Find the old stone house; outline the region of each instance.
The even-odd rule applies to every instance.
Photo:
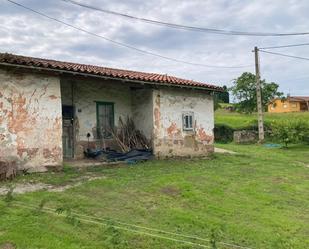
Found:
[[[20,168],[26,168],[32,171],[43,171],[50,167],[61,166],[64,158],[81,158],[89,140],[92,146],[100,146],[99,138],[105,136],[109,146],[113,145],[113,140],[106,136],[108,127],[117,126],[119,118],[132,117],[136,126],[151,142],[154,155],[160,158],[175,156],[195,156],[206,155],[213,151],[213,129],[214,125],[213,98],[214,91],[221,91],[220,87],[165,75],[124,70],[28,57],[4,53],[0,53],[0,161],[15,161]]]

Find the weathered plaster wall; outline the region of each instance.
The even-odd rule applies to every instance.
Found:
[[[62,165],[62,129],[61,106],[60,81],[58,77],[28,72],[24,73],[17,70],[13,71],[9,71],[5,69],[0,69],[0,161],[15,161],[20,169],[28,169],[31,171],[45,171],[47,167]]]
[[[138,129],[143,132],[143,133],[147,138],[147,139],[151,140],[153,135],[153,114],[152,116],[153,108],[153,90],[151,89],[138,89],[132,91],[132,108],[133,118],[137,129]]]
[[[154,120],[154,152],[157,157],[188,156],[203,156],[213,151],[213,142],[214,138],[213,133],[214,123],[213,100],[212,96],[205,92],[193,91],[195,90],[169,88],[167,89],[156,90],[153,92]],[[183,131],[183,123],[182,116],[183,112],[194,112],[194,131]]]
[[[61,80],[63,104],[72,105],[72,97],[71,81],[73,85],[74,104],[76,112],[75,127],[76,125],[76,149],[75,154],[78,158],[82,156],[84,148],[87,146],[87,133],[91,133],[90,142],[90,147],[102,147],[102,141],[98,140],[96,134],[96,101],[109,102],[114,102],[115,122],[116,127],[120,116],[123,120],[128,116],[133,117],[136,127],[144,133],[148,139],[152,140],[155,155],[159,157],[188,156],[203,156],[213,151],[213,128],[214,124],[213,101],[212,96],[205,92],[186,89],[168,88],[163,88],[159,90],[147,88],[141,89],[131,88],[129,83],[124,83],[114,82],[109,80],[75,79]],[[188,111],[193,111],[196,125],[194,131],[183,131],[182,114]],[[106,145],[114,148],[115,144],[112,140],[106,140]]]
[[[97,136],[97,130],[96,101],[106,102],[110,102],[114,103],[114,117],[115,125],[117,127],[120,116],[124,122],[127,116],[132,116],[132,111],[131,106],[132,106],[130,85],[122,83],[117,83],[108,80],[74,79],[69,80],[63,79],[61,82],[63,104],[72,105],[72,92],[71,85],[73,81],[73,91],[75,111],[75,120],[76,148],[75,153],[78,158],[82,157],[84,148],[87,144],[87,133],[91,133],[90,142],[90,147],[102,147],[101,141],[98,141]],[[114,147],[115,145],[114,141],[106,140],[106,146]]]

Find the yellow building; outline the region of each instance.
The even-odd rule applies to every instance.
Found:
[[[309,97],[305,96],[290,96],[285,99],[282,99],[278,98],[271,101],[268,105],[268,112],[273,113],[277,113],[294,112],[309,111]]]

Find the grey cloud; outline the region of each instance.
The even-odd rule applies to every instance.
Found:
[[[96,38],[43,18],[12,5],[5,1],[0,1],[0,51],[41,57],[136,70],[166,73],[190,79],[206,82],[230,85],[232,80],[241,74],[244,70],[254,72],[254,66],[244,69],[221,69],[191,66],[153,57],[113,45],[101,39]],[[15,0],[23,4],[65,21],[115,40],[178,59],[213,65],[254,65],[253,55],[251,51],[254,46],[271,46],[285,44],[307,42],[307,37],[283,37],[285,38],[223,36],[174,30],[143,23],[130,21],[126,19],[88,10],[59,1]],[[306,31],[309,24],[307,14],[309,10],[309,1],[291,0],[287,1],[275,0],[271,1],[267,0],[254,1],[248,0],[194,0],[190,1],[166,0],[147,1],[137,0],[120,0],[116,2],[107,0],[77,0],[108,9],[148,18],[165,21],[205,27],[232,29],[243,31],[287,32],[294,31]],[[270,55],[261,54],[262,77],[281,84],[281,90],[295,94],[309,94],[307,73],[309,64],[307,62]],[[277,50],[286,53],[309,57],[309,47]]]

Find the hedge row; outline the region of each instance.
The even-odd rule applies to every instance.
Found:
[[[283,120],[285,121],[280,120],[271,122],[264,122],[265,136],[268,141],[283,143],[287,146],[288,143],[309,143],[309,121],[300,120],[296,119],[297,120]],[[222,142],[227,143],[233,141],[233,132],[239,130],[243,130],[258,131],[257,121],[253,121],[252,123],[246,126],[239,128],[235,129],[230,126],[226,124],[215,124],[214,133],[216,142]]]

